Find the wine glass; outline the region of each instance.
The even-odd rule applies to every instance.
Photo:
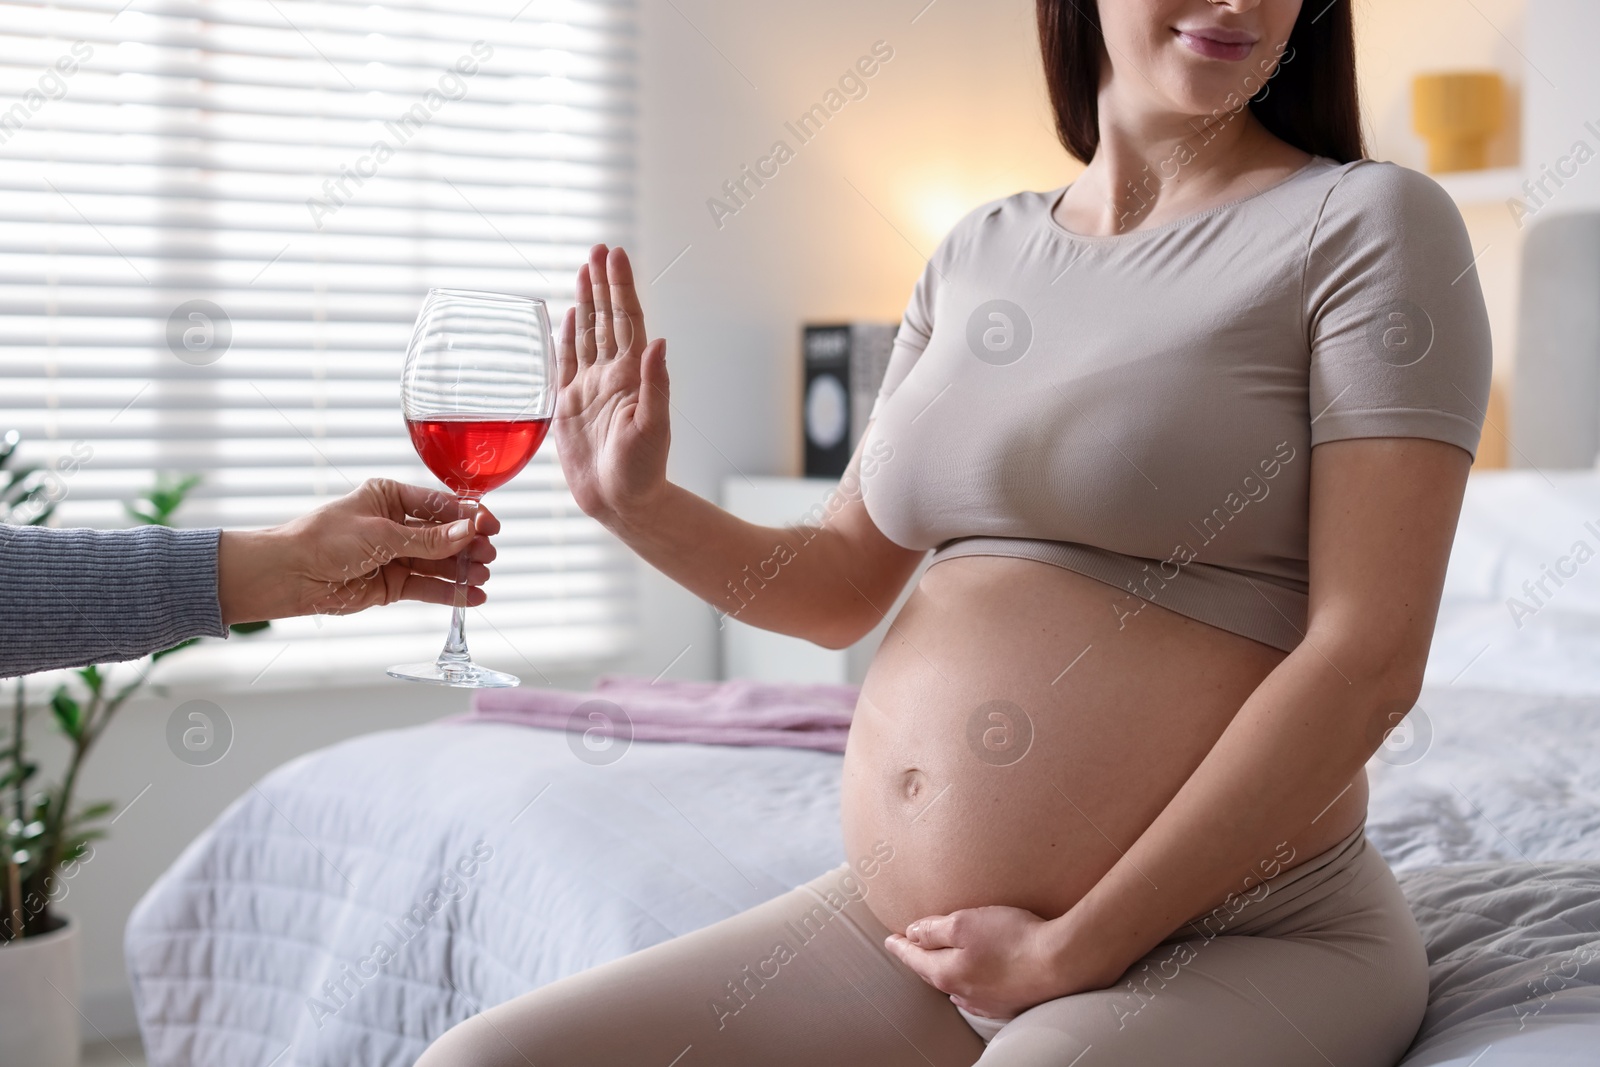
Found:
[[[508,482],[529,462],[547,435],[555,408],[558,376],[546,304],[541,300],[491,293],[432,288],[428,294],[413,331],[402,376],[402,409],[412,441],[423,462],[460,500],[463,517],[474,518],[482,495]],[[520,679],[473,663],[464,632],[469,553],[459,554],[453,613],[447,640],[436,662],[392,666],[387,673],[394,678],[459,687],[480,688],[515,687]]]

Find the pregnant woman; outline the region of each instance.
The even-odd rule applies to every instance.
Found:
[[[1452,201],[1426,177],[1362,158],[1349,3],[1289,0],[1039,0],[1045,74],[1062,142],[1089,166],[1064,190],[1013,195],[967,215],[933,253],[909,302],[871,425],[820,529],[748,525],[669,482],[666,342],[648,339],[627,256],[601,246],[578,273],[577,314],[567,316],[558,443],[577,501],[654,566],[739,620],[839,648],[858,640],[883,618],[931,550],[933,561],[897,613],[864,683],[843,766],[845,866],[739,916],[548,986],[462,1023],[422,1057],[426,1067],[862,1065],[1390,1067],[1402,1056],[1424,1013],[1428,977],[1421,939],[1392,873],[1363,836],[1366,761],[1415,701],[1490,379],[1489,334],[1468,240]]]

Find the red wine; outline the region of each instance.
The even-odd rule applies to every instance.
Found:
[[[549,431],[550,419],[478,420],[468,416],[448,416],[406,421],[416,451],[430,470],[458,495],[477,496],[499,487],[520,472],[536,452]]]

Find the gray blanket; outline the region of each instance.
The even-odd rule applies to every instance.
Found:
[[[1600,1065],[1600,699],[1466,691],[1446,688],[1426,692],[1416,711],[1371,765],[1372,797],[1368,834],[1397,870],[1428,945],[1431,968],[1430,1006],[1406,1067],[1488,1067]]]
[[[1422,869],[1402,875],[1402,882],[1427,943],[1430,962],[1430,1000],[1423,1026],[1405,1062],[1409,1066],[1477,1063],[1489,1067],[1511,1064],[1600,1064],[1600,863],[1542,863],[1482,864]]]

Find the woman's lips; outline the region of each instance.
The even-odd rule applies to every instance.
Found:
[[[1239,61],[1249,57],[1257,41],[1231,31],[1193,31],[1177,30],[1177,35],[1181,42],[1193,52],[1207,58],[1225,61]]]

